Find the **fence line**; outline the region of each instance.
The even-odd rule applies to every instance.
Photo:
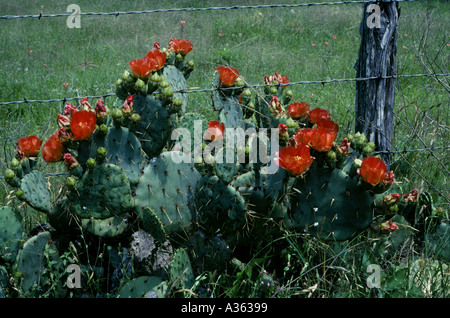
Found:
[[[342,82],[363,81],[387,79],[391,79],[421,77],[446,77],[450,76],[450,73],[443,73],[439,74],[411,74],[401,75],[381,76],[377,76],[361,78],[330,79],[330,80],[301,81],[287,83],[282,86],[300,85],[307,84],[322,84]],[[10,105],[11,104],[34,103],[40,103],[65,102],[73,100],[80,100],[86,97],[89,99],[96,98],[103,98],[116,95],[114,93],[108,93],[101,95],[78,97],[74,97],[57,99],[43,100],[29,99],[25,98],[19,101],[0,102],[0,106]],[[259,88],[271,86],[276,86],[280,84],[252,84],[250,85],[246,85],[243,87],[239,87],[219,88],[222,90],[233,90],[245,88]],[[219,89],[217,88],[211,88],[207,89],[186,89],[174,90],[175,93],[191,93],[212,92]]]
[[[277,4],[259,5],[241,6],[237,5],[225,7],[185,8],[159,9],[150,10],[130,11],[102,12],[78,12],[77,15],[94,16],[116,16],[132,14],[148,14],[157,13],[180,12],[208,11],[217,10],[255,9],[276,8],[284,8],[307,7],[329,5],[358,4],[371,3],[375,1],[371,0],[360,0],[358,1],[346,1],[314,3],[288,4]],[[62,17],[73,16],[75,13],[47,14],[41,14],[29,15],[8,15],[0,16],[0,19],[6,20],[8,19],[31,18],[35,18],[42,19],[40,18]],[[419,0],[386,0],[383,2],[414,2]]]

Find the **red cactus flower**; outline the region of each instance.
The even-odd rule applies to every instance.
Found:
[[[129,62],[130,68],[134,75],[138,77],[139,78],[144,79],[149,77],[151,73],[151,65],[148,59],[144,58],[142,59],[136,59]]]
[[[304,102],[294,102],[296,103],[291,103],[288,108],[288,113],[291,118],[296,119],[300,118],[306,115],[310,108],[310,106]]]
[[[49,138],[44,145],[42,149],[42,156],[44,160],[45,161],[49,163],[60,161],[63,157],[64,151],[65,153],[65,148],[62,144],[58,136],[58,131],[56,131],[53,135],[49,137]]]
[[[311,143],[312,137],[315,131],[315,129],[311,128],[307,128],[303,129],[299,129],[295,135],[293,137],[294,140],[296,145],[302,144],[307,145],[308,145]]]
[[[207,130],[204,137],[205,140],[211,140],[209,141],[219,140],[223,138],[224,130],[225,130],[225,126],[224,124],[219,122],[220,121],[209,121]]]
[[[187,54],[193,49],[193,46],[189,40],[177,39],[171,39],[167,50],[176,54],[186,55]]]
[[[418,199],[420,192],[418,189],[414,189],[409,193],[404,194],[402,201],[403,203],[407,203],[411,202],[412,203],[416,203]]]
[[[70,128],[75,140],[84,140],[89,138],[94,131],[96,127],[96,117],[95,112],[84,110],[80,110],[73,113],[71,119]]]
[[[339,131],[339,125],[333,121],[328,119],[322,119],[317,123],[317,127],[320,128],[325,128],[330,129],[336,132],[337,134]]]
[[[154,49],[149,50],[145,57],[143,58],[148,60],[150,65],[150,71],[153,72],[157,71],[163,68],[165,64],[167,56],[165,52],[163,52],[158,49],[154,48]]]
[[[25,157],[27,158],[32,157],[36,157],[40,151],[40,149],[42,145],[42,141],[39,137],[35,136],[28,136],[26,137],[20,138],[17,142],[17,151],[21,157]]]
[[[317,151],[322,152],[329,151],[331,148],[336,138],[337,134],[336,132],[330,129],[324,128],[314,128],[313,131],[310,146]]]
[[[332,117],[326,109],[318,108],[314,108],[316,109],[311,110],[308,112],[310,119],[310,120],[312,123],[317,124],[323,119],[328,119],[328,120]]]
[[[232,67],[228,67],[220,66],[216,68],[216,70],[219,74],[221,85],[225,87],[230,87],[235,84],[236,81],[239,75],[239,72],[236,68]]]
[[[106,117],[107,115],[107,108],[103,101],[100,99],[98,100],[97,100],[95,108],[95,113],[97,117]]]
[[[359,173],[365,182],[375,186],[376,185],[385,179],[386,175],[386,164],[379,158],[371,156],[365,158],[361,164],[361,168],[359,169]]]
[[[290,146],[279,149],[278,157],[276,161],[278,165],[293,175],[300,175],[309,169],[312,163],[314,158],[310,154],[310,147],[304,144],[300,144],[295,147]]]

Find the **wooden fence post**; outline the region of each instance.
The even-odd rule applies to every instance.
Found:
[[[358,58],[355,66],[357,78],[390,76],[396,74],[397,30],[399,13],[398,2],[375,1],[371,3],[364,3],[362,19],[360,27],[361,43]],[[393,120],[396,80],[392,78],[388,79],[378,79],[356,82],[355,121],[355,132],[363,133],[376,144],[376,151],[390,151],[393,132]],[[382,158],[389,168],[390,159],[389,153],[382,153]]]

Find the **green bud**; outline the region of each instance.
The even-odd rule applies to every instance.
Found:
[[[195,66],[195,64],[193,60],[191,60],[187,62],[187,65],[192,68],[196,67]]]
[[[116,82],[117,83],[114,85],[119,86],[123,83],[123,81],[120,77]]]
[[[299,128],[299,124],[294,120],[292,118],[288,118],[286,121],[286,126],[289,128]]]
[[[141,120],[141,116],[139,114],[135,113],[133,113],[130,118],[131,121],[135,123],[137,123]]]
[[[122,76],[122,79],[129,83],[130,83],[135,81],[135,79],[132,74],[131,74],[126,70],[125,70]]]
[[[183,103],[182,99],[179,97],[175,97],[177,98],[174,98],[172,102],[173,102],[173,104],[177,107],[181,107]]]
[[[113,119],[118,119],[122,118],[123,114],[122,110],[121,110],[117,108],[116,108],[112,111],[112,115]]]
[[[99,131],[102,135],[106,135],[108,131],[108,126],[104,124],[101,124],[98,128]]]
[[[170,86],[169,82],[168,81],[164,79],[164,80],[161,81],[159,85],[161,88],[166,88]]]
[[[277,87],[273,86],[271,86],[269,92],[270,90],[270,94],[275,95],[279,92],[278,91]]]
[[[290,89],[286,91],[285,94],[287,96],[291,98],[293,97],[293,94],[292,89],[291,91]]]
[[[97,150],[97,156],[105,158],[103,157],[106,157],[106,153],[107,153],[106,149],[103,147],[99,147]]]
[[[72,188],[76,185],[77,181],[74,177],[69,177],[67,178],[65,183],[67,187]]]
[[[180,61],[183,60],[183,54],[182,56],[179,52],[175,57],[176,59]]]
[[[251,97],[252,95],[251,90],[247,88],[247,90],[246,88],[243,92],[243,95],[247,97]]]
[[[161,81],[161,76],[156,72],[155,72],[150,76],[150,80],[154,82],[158,82]]]
[[[241,87],[245,86],[245,84],[244,80],[240,77],[238,77],[235,83],[237,87]]]
[[[168,98],[173,97],[174,93],[172,88],[169,86],[170,87],[166,87],[163,91],[163,95]]]
[[[19,189],[15,192],[15,194],[18,199],[22,199],[24,195],[24,194],[23,190]]]
[[[143,88],[145,86],[145,82],[143,80],[139,79],[137,79],[135,83],[135,88],[140,89],[138,88]]]
[[[4,175],[4,176],[6,180],[10,180],[14,179],[16,175],[15,175],[14,171],[10,169],[6,169]]]
[[[92,168],[96,165],[96,160],[93,158],[89,158],[86,163],[87,167]]]
[[[11,163],[10,163],[12,167],[16,168],[20,166],[21,162],[20,164],[20,161],[15,158],[14,157],[11,161]]]
[[[333,151],[329,151],[327,154],[328,159],[334,161],[336,160],[336,153]]]

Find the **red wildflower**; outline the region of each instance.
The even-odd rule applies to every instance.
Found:
[[[386,175],[386,166],[384,162],[379,158],[374,157],[370,156],[366,158],[362,162],[359,172],[364,181],[372,185],[376,185],[385,179]]]
[[[322,152],[324,152],[330,150],[336,138],[337,134],[336,132],[330,129],[324,128],[314,128],[313,131],[310,143],[310,146],[317,151]]]
[[[325,128],[330,129],[336,132],[337,134],[339,131],[339,125],[333,121],[328,119],[322,119],[317,123],[317,127],[320,128]]]
[[[65,147],[62,144],[58,136],[58,131],[56,131],[53,135],[49,137],[49,138],[44,145],[42,149],[42,156],[44,160],[45,161],[49,163],[56,162],[62,159],[65,151]]]
[[[73,134],[76,140],[84,140],[89,138],[94,131],[96,127],[96,116],[94,112],[85,110],[80,110],[72,114],[70,126],[72,134]]]
[[[219,74],[221,85],[225,87],[229,87],[235,84],[236,81],[239,75],[239,71],[236,68],[232,67],[228,67],[220,66],[216,68],[216,70]]]
[[[308,111],[308,113],[310,117],[310,121],[313,123],[317,124],[323,119],[328,119],[328,120],[332,117],[326,109],[319,108],[315,108],[315,109]]]
[[[164,67],[166,60],[166,53],[161,51],[158,49],[154,48],[154,49],[149,50],[145,57],[143,58],[148,60],[150,64],[150,70],[153,72],[157,71]]]
[[[294,140],[296,145],[302,144],[307,145],[309,145],[311,142],[313,134],[316,131],[312,128],[304,128],[306,129],[301,129],[297,131],[297,132],[293,137]]]
[[[220,121],[209,121],[208,126],[206,133],[204,137],[205,140],[212,140],[210,141],[218,140],[222,139],[224,134],[225,126],[224,124],[219,122]]]
[[[42,140],[39,137],[35,136],[29,136],[21,138],[17,141],[17,152],[19,153],[20,157],[25,157],[27,158],[32,157],[36,157],[38,154],[40,150],[42,144]]]
[[[309,169],[312,163],[314,158],[310,154],[310,149],[308,145],[301,144],[294,147],[290,146],[282,148],[280,148],[278,157],[277,164],[293,175],[300,175]]]
[[[136,59],[129,62],[130,68],[134,75],[138,77],[139,78],[148,78],[151,72],[151,65],[148,59],[144,58],[142,59]]]
[[[178,54],[178,53],[184,56],[185,55],[192,51],[193,47],[193,46],[189,40],[177,39],[171,39],[169,43],[168,50],[170,52],[174,52],[172,53]]]
[[[296,103],[291,103],[288,108],[288,112],[290,117],[294,119],[297,119],[302,117],[306,115],[310,108],[310,106],[304,102],[294,102]]]

